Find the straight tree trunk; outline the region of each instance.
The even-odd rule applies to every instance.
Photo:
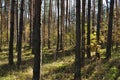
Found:
[[[33,25],[32,38],[32,53],[33,55],[35,51],[34,48],[34,41],[35,29],[35,0],[33,0]]]
[[[48,49],[52,48],[51,47],[50,45],[51,45],[50,37],[51,39],[50,35],[51,37],[51,31],[50,33],[51,29],[50,31],[51,27],[51,24],[52,20],[51,22],[52,18],[52,1],[50,0],[49,7],[49,8],[48,21]]]
[[[33,11],[34,13],[33,8],[34,1],[32,0],[30,0],[30,41],[29,44],[31,49],[32,45],[32,39],[33,27]]]
[[[6,26],[5,24],[6,28],[6,42],[8,45],[8,9],[7,11],[8,7],[8,1],[5,1],[5,14],[7,18],[6,19],[6,24],[5,22]]]
[[[66,33],[68,32],[68,28],[67,30],[68,24],[68,0],[66,0]]]
[[[60,44],[59,43],[60,39],[59,41],[60,37],[60,36],[59,32],[60,34],[59,29],[59,0],[57,0],[57,6],[58,14],[57,27],[57,46],[56,51],[57,51],[55,55],[56,60],[58,56],[59,46]]]
[[[60,50],[64,51],[63,50],[63,34],[64,22],[64,0],[61,0],[61,28],[60,41]]]
[[[75,53],[75,71],[74,80],[81,80],[81,53],[80,46],[81,40],[80,37],[81,39],[81,34],[80,21],[80,12],[81,8],[80,5],[81,7],[80,3],[81,5],[80,0],[76,0],[76,46],[75,50],[76,48]]]
[[[43,30],[43,48],[45,45],[45,31],[46,19],[46,0],[44,0],[44,17]]]
[[[42,46],[41,41],[41,10],[42,0],[35,0],[35,17],[34,21],[35,23],[34,28],[35,26],[34,31],[34,36],[33,34],[34,38],[33,36],[34,48],[34,60],[33,73],[33,80],[39,80],[41,77],[41,72],[40,74],[41,70],[40,72],[41,68],[41,59],[42,55],[41,52],[42,54],[41,49],[41,44]]]
[[[114,11],[114,0],[110,0],[110,11],[109,16],[108,29],[107,42],[106,55],[106,59],[109,59],[111,57],[111,53],[112,39],[112,34],[113,20],[113,15],[114,17],[113,13],[114,15],[113,9]]]
[[[88,22],[87,27],[87,57],[90,58],[91,58],[90,43],[90,29],[91,25],[90,27],[91,21],[91,15],[90,17],[91,13],[91,0],[88,0],[88,17],[87,24]]]
[[[15,13],[16,17],[16,29],[17,33],[16,32],[17,38],[16,50],[18,51],[18,44],[19,42],[18,41],[19,37],[18,39],[19,35],[18,34],[19,34],[19,30],[18,27],[19,29],[18,22],[18,0],[16,2],[16,15]]]
[[[119,15],[119,10],[118,9],[120,8],[118,7],[118,0],[116,0],[116,16]],[[116,28],[115,28],[115,31],[119,25],[119,17],[116,17]],[[119,46],[119,44],[118,41],[116,41],[116,50],[118,50],[118,46]],[[116,36],[116,40],[118,40],[118,37]],[[117,31],[115,33],[117,33]],[[117,35],[117,34],[116,34]]]
[[[85,8],[86,0],[82,0],[82,65],[84,65],[85,52]]]
[[[8,11],[7,16],[7,43],[9,43],[9,34],[10,22],[10,10],[11,12],[10,7],[10,2],[11,1],[7,0]]]
[[[24,4],[24,0],[21,0],[21,4],[20,13],[20,20],[19,27],[19,31],[18,44],[18,50],[17,61],[17,65],[19,69],[21,62],[21,53],[22,45],[22,41],[23,29],[24,25],[23,24],[23,10],[24,12],[23,8]]]
[[[93,0],[93,5],[92,18],[92,28],[96,27],[95,26],[95,0]]]
[[[106,0],[107,9],[106,10],[106,16],[107,16],[106,20],[108,20],[108,15],[109,11],[108,6],[108,0]]]
[[[2,4],[2,0],[0,0],[1,10],[1,18],[0,31],[0,39],[1,37],[0,42],[0,51],[2,51],[2,47],[3,39],[3,12],[2,7],[3,9]]]
[[[10,17],[10,35],[9,48],[9,65],[13,65],[14,61],[13,63],[13,48],[14,34],[14,12],[15,0],[11,0],[11,10],[10,14],[11,12]]]
[[[100,26],[101,20],[101,12],[102,8],[101,10],[102,0],[98,0],[98,8],[97,21],[97,27],[96,34],[97,44],[99,44],[100,35],[100,31],[101,25]],[[99,57],[99,54],[97,48],[96,51],[96,56]]]

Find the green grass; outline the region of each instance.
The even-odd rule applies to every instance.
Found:
[[[42,80],[73,80],[74,76],[74,50],[71,49],[73,48],[66,48],[63,54],[61,51],[57,60],[54,59],[55,52],[55,48],[53,46],[53,49],[47,50],[47,48],[44,48],[43,53],[42,69],[41,72],[42,76]],[[85,60],[85,65],[82,69],[82,80],[118,80],[116,79],[120,78],[120,56],[119,52],[115,53],[116,52],[112,53],[112,57],[109,61],[105,61],[103,57],[102,58],[98,60],[92,61],[88,59]],[[8,54],[7,49],[6,49],[1,52],[0,53],[0,80],[30,80],[32,79],[32,75],[33,59],[34,55],[32,53],[31,55],[31,50],[24,48],[22,52],[22,63],[20,69],[17,69],[15,63],[13,66],[9,66],[8,63]],[[16,64],[16,58],[17,54],[14,50],[14,61]],[[103,56],[103,54],[101,55]]]

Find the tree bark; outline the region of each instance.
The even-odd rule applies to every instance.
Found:
[[[20,13],[20,20],[19,27],[19,31],[18,44],[18,50],[17,61],[17,65],[19,69],[21,62],[21,53],[22,45],[22,41],[23,29],[24,25],[23,24],[23,10],[24,12],[23,8],[24,4],[24,0],[21,0],[21,4]]]
[[[90,27],[91,21],[91,15],[90,17],[91,13],[91,0],[88,0],[88,17],[87,24],[88,22],[87,27],[87,57],[90,58],[91,57],[90,44],[90,29],[91,25]]]
[[[45,45],[45,31],[46,19],[46,0],[44,0],[44,17],[43,30],[43,48]]]
[[[112,39],[112,32],[113,22],[113,18],[114,14],[113,16],[114,11],[113,13],[114,7],[114,0],[111,0],[110,3],[110,10],[109,17],[108,28],[107,41],[106,55],[106,59],[109,59],[111,57],[111,53]]]
[[[13,65],[13,48],[14,34],[14,12],[15,0],[11,0],[11,10],[10,14],[11,12],[10,17],[10,35],[9,48],[9,65]]]
[[[93,0],[93,4],[92,15],[92,28],[96,27],[95,26],[95,11],[96,13],[95,8],[95,0]]]
[[[98,46],[100,43],[99,42],[100,36],[100,32],[101,24],[100,26],[101,20],[101,12],[102,8],[101,10],[102,2],[102,0],[98,0],[98,8],[97,21],[97,25],[96,36]],[[99,57],[99,54],[97,48],[96,51],[96,56]]]
[[[19,38],[17,37],[19,37],[18,33],[19,35],[19,31],[18,20],[18,0],[16,2],[16,7],[15,5],[16,11],[16,15],[15,13],[16,17],[16,20],[15,18],[16,22],[16,32],[17,38],[16,49],[18,52],[18,42],[19,44],[18,40]]]
[[[51,37],[50,38],[51,34],[51,29],[50,31],[51,27],[52,15],[52,1],[50,0],[49,4],[49,8],[48,21],[48,49],[52,48],[51,47],[51,45],[50,47],[51,43],[50,39]]]
[[[35,17],[34,21],[35,23],[34,28],[35,26],[34,31],[34,36],[33,34],[34,38],[33,36],[34,48],[34,60],[33,73],[33,80],[39,80],[41,77],[40,71],[41,73],[40,68],[41,70],[41,58],[42,60],[41,56],[42,58],[41,45],[42,45],[41,42],[41,10],[42,0],[35,0]]]
[[[80,3],[81,5],[80,0],[76,0],[76,42],[75,55],[75,71],[74,80],[81,80],[81,53],[80,46],[81,40],[80,37],[81,39],[81,34],[80,21],[80,12],[81,8],[80,5],[81,7]]]
[[[33,27],[33,13],[34,15],[33,11],[34,13],[33,8],[34,1],[32,0],[30,0],[30,41],[29,44],[31,49],[32,45],[32,39]]]
[[[60,50],[64,51],[63,50],[63,37],[64,25],[64,0],[61,0],[61,28],[60,41]]]
[[[84,65],[85,52],[85,8],[86,0],[82,0],[82,65]]]
[[[60,39],[59,41],[60,37],[60,36],[59,32],[60,34],[59,30],[60,32],[59,27],[59,0],[57,0],[57,6],[58,14],[57,27],[57,46],[56,51],[57,51],[55,55],[56,60],[58,56],[59,46],[60,44],[59,43]]]
[[[2,18],[3,20],[3,16],[2,12],[3,14],[2,7],[2,1],[0,0],[1,11],[1,15],[0,16],[1,16],[1,20],[0,29],[0,39],[1,37],[0,42],[0,51],[2,51],[2,47],[3,37],[3,31],[2,26],[3,28],[2,23],[3,25],[2,20],[3,22]]]

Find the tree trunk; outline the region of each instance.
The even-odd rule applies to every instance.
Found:
[[[33,11],[34,13],[33,8],[34,1],[32,0],[30,0],[30,39],[29,44],[31,49],[32,45],[32,39],[33,27],[33,13],[34,15]]]
[[[67,30],[68,24],[68,0],[66,0],[66,33],[68,32],[68,28]]]
[[[93,0],[93,4],[92,17],[92,28],[95,28],[95,0]]]
[[[108,29],[107,42],[106,55],[106,59],[109,59],[111,56],[111,47],[112,43],[111,45],[112,41],[112,30],[113,22],[113,18],[114,14],[113,16],[114,11],[113,13],[114,7],[114,0],[111,0],[110,3],[110,11],[109,16]]]
[[[84,65],[85,52],[85,8],[86,0],[82,0],[82,65]]]
[[[2,44],[3,36],[2,38],[3,33],[2,29],[3,31],[2,26],[3,28],[2,23],[3,19],[2,21],[3,18],[2,13],[2,1],[0,0],[1,11],[1,15],[0,16],[1,16],[1,20],[0,29],[0,39],[1,37],[0,42],[0,53],[2,50]]]
[[[64,0],[61,0],[61,28],[60,41],[60,50],[64,51],[63,50],[63,34],[64,22]]]
[[[75,71],[74,80],[81,80],[81,55],[80,51],[81,53],[80,46],[81,40],[80,37],[81,39],[81,34],[80,21],[80,12],[81,8],[80,5],[81,7],[80,3],[81,5],[80,0],[76,0],[76,44],[75,57]]]
[[[19,29],[18,22],[18,0],[16,2],[16,8],[15,6],[16,10],[16,15],[15,13],[16,17],[16,29],[17,33],[16,31],[17,39],[16,49],[18,52],[18,42],[19,44],[18,40],[19,38],[17,37],[19,37],[18,33],[19,35],[19,31],[18,27]]]
[[[50,39],[51,37],[50,38],[51,34],[51,31],[50,33],[51,30],[50,31],[51,28],[52,15],[52,1],[50,0],[49,7],[49,8],[48,21],[48,49],[52,48],[51,47],[51,45],[50,47],[51,43]]]
[[[42,46],[41,41],[41,10],[42,0],[35,0],[35,17],[34,21],[35,23],[34,28],[35,26],[34,31],[34,36],[33,34],[34,38],[33,36],[34,48],[34,60],[33,73],[33,80],[39,80],[41,77],[40,71],[41,67],[41,56],[42,58],[41,49],[41,44]]]
[[[45,47],[45,32],[46,20],[46,0],[44,0],[44,17],[43,30],[43,47]]]
[[[119,16],[119,12],[118,8],[119,10],[118,4],[118,0],[116,0],[116,27],[115,30],[118,28],[119,24],[119,17],[117,17],[118,14]],[[118,49],[119,44],[118,41],[118,36],[116,36],[116,41],[117,39],[116,44],[116,52]],[[116,33],[119,31],[116,31],[115,34],[118,35]]]
[[[7,18],[7,43],[9,43],[9,34],[10,22],[10,10],[11,12],[10,7],[10,2],[11,1],[7,0],[8,11]]]
[[[90,17],[91,13],[90,15],[91,11],[91,0],[88,0],[88,17],[87,24],[88,22],[87,27],[87,57],[90,58],[91,57],[90,44],[90,29],[91,19],[91,15]]]
[[[33,55],[35,51],[34,48],[34,41],[35,29],[34,31],[35,27],[35,0],[33,0],[33,25],[32,38],[32,53]]]
[[[9,65],[13,65],[13,48],[14,34],[14,12],[15,0],[11,0],[11,10],[10,14],[11,12],[10,17],[10,35],[9,48]]]
[[[19,69],[21,62],[21,53],[22,45],[22,41],[23,29],[24,25],[23,24],[23,12],[24,0],[21,0],[21,4],[20,13],[20,20],[19,27],[19,31],[18,44],[18,50],[17,61],[17,65]]]
[[[97,25],[96,36],[98,46],[100,43],[99,42],[100,36],[100,32],[101,24],[100,26],[101,20],[101,12],[102,8],[101,10],[102,0],[98,0],[98,8],[97,21]],[[97,48],[96,51],[96,56],[99,57],[99,54]]]
[[[57,49],[56,47],[57,52],[56,52],[55,57],[57,60],[58,54],[59,46],[60,44],[59,43],[60,39],[59,41],[60,37],[59,30],[59,0],[57,0],[57,6],[58,14],[57,27]]]

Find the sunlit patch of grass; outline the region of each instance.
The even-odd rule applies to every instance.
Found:
[[[55,45],[54,48],[48,50],[46,46],[45,49],[44,47],[42,55],[43,54],[42,72],[42,80],[73,80],[74,74],[74,59],[75,59],[73,47],[68,47],[63,50],[65,50],[62,54],[62,51],[59,51],[59,56],[57,60],[54,59],[54,55],[56,51],[55,50]],[[17,57],[17,53],[14,47],[14,59],[15,65],[11,68],[9,67],[8,62],[8,53],[7,49],[0,52],[0,80],[32,80],[33,68],[33,60],[34,54],[31,53],[31,49],[27,49],[30,47],[25,45],[24,46],[22,52],[22,63],[20,69],[18,70],[16,66]],[[118,53],[112,53],[112,56],[110,60],[108,61],[103,61],[101,60],[105,58],[104,54],[105,52],[105,49],[100,53],[102,56],[100,60],[96,60],[92,62],[91,59],[86,59],[85,61],[85,65],[82,69],[82,80],[110,80],[114,79],[119,78],[119,75],[118,75],[120,72],[119,73],[120,61],[120,54]],[[94,55],[93,52],[92,55]],[[108,78],[111,77],[110,79]],[[66,55],[63,55],[64,54]]]
[[[95,65],[95,69],[91,76],[90,75],[89,80],[117,80],[117,76],[118,78],[120,75],[119,76],[120,70],[119,71],[120,63],[119,65],[120,61],[120,57],[118,56],[119,54],[118,53],[114,54],[113,52],[111,59],[109,61],[103,62],[101,61],[96,67]]]
[[[6,76],[0,78],[0,80],[31,80],[32,78],[32,71],[31,73],[32,69],[33,68],[28,68],[27,70],[21,71],[23,70],[19,71],[14,71],[8,72],[10,73]]]
[[[56,61],[52,63],[44,64],[42,67],[42,72],[43,80],[45,79],[46,80],[54,80],[59,79],[57,80],[62,79],[67,80],[69,76],[69,78],[72,76],[71,73],[72,75],[71,71],[72,73],[71,69],[72,71],[71,66],[73,65],[71,65],[74,61],[74,57],[72,56],[67,56],[69,57],[64,57],[60,59],[59,59]]]

